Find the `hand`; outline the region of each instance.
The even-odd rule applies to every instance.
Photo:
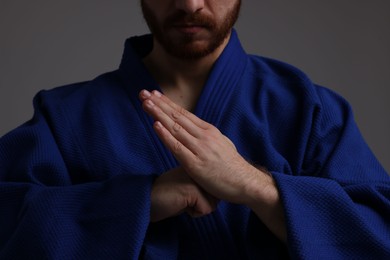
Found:
[[[155,119],[154,129],[162,141],[174,155],[189,176],[207,192],[216,198],[226,200],[233,203],[245,204],[250,207],[263,222],[277,237],[286,243],[286,230],[284,213],[278,190],[272,177],[264,171],[253,167],[240,156],[233,143],[216,128],[179,106],[157,91],[150,92],[143,90],[140,95],[144,110]]]
[[[146,112],[152,116],[155,120],[154,128],[160,138],[163,142],[173,154],[193,180],[209,193],[218,198],[222,199],[235,203],[248,204],[251,199],[254,185],[257,190],[273,184],[272,178],[254,167],[247,162],[240,156],[232,142],[225,136],[214,126],[202,120],[191,113],[172,102],[167,97],[156,91],[150,93],[143,90],[140,94],[140,98],[143,102],[143,107]]]
[[[199,217],[211,213],[216,207],[218,200],[207,194],[195,183],[191,179],[184,171],[182,168],[175,168],[159,176],[153,184],[151,196],[151,222],[155,222],[186,212],[194,217]]]

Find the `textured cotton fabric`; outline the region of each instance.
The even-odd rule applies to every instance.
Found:
[[[274,60],[245,54],[234,31],[230,42],[214,66],[195,109],[195,114],[214,125],[233,141],[241,155],[253,164],[264,166],[271,172],[277,183],[285,210],[288,239],[287,246],[280,242],[259,220],[248,207],[222,201],[213,214],[193,219],[185,214],[149,225],[150,193],[154,178],[179,165],[172,155],[160,142],[152,127],[153,120],[142,110],[138,95],[141,89],[160,89],[144,67],[141,59],[153,48],[151,35],[131,38],[126,43],[122,62],[118,70],[102,75],[91,81],[40,92],[34,100],[35,113],[33,119],[6,135],[0,139],[0,259],[286,259],[390,259],[390,184],[389,177],[368,148],[355,124],[351,110],[346,101],[328,89],[313,84],[303,73],[291,66]]]

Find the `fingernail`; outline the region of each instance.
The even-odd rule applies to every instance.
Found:
[[[152,107],[155,105],[151,100],[147,100],[146,103],[147,106]]]
[[[154,89],[153,93],[155,96],[159,97],[163,96],[162,95],[159,91],[155,90]]]
[[[155,127],[161,129],[163,127],[161,123],[162,122],[156,121],[155,123]]]
[[[143,90],[142,93],[143,96],[149,98],[151,95],[152,94],[148,91],[147,90]]]

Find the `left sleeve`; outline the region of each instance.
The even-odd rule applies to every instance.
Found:
[[[272,173],[280,191],[285,211],[288,236],[288,246],[292,259],[390,259],[390,179],[364,141],[354,121],[350,107],[344,100],[327,89],[319,88],[320,105],[315,109],[310,136],[305,152],[305,160],[300,173],[294,176],[276,172]]]
[[[64,142],[60,145],[58,136],[63,136],[68,143],[75,142],[75,135],[68,134],[74,129],[58,122],[64,121],[57,110],[53,110],[52,114],[58,116],[58,121],[47,115],[48,111],[41,103],[41,94],[34,100],[35,114],[33,119],[0,139],[0,259],[138,259],[140,255],[149,224],[150,208],[150,193],[155,174],[144,174],[143,169],[130,171],[121,164],[113,163],[107,166],[107,175],[103,177],[97,166],[92,167],[85,155],[76,149],[66,152]],[[105,152],[109,144],[97,138],[93,138]],[[97,155],[97,150],[85,147],[91,156]],[[111,153],[107,152],[108,162],[116,162]],[[71,153],[74,160],[66,160],[66,158]],[[83,163],[76,164],[76,160]]]

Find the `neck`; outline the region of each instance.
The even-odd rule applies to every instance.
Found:
[[[169,97],[181,105],[190,110],[192,110],[206,82],[210,72],[214,64],[226,46],[230,38],[230,35],[214,52],[202,58],[193,60],[181,59],[173,56],[166,52],[162,46],[155,40],[153,49],[149,55],[145,57],[143,61],[148,70],[159,84],[163,92]]]

